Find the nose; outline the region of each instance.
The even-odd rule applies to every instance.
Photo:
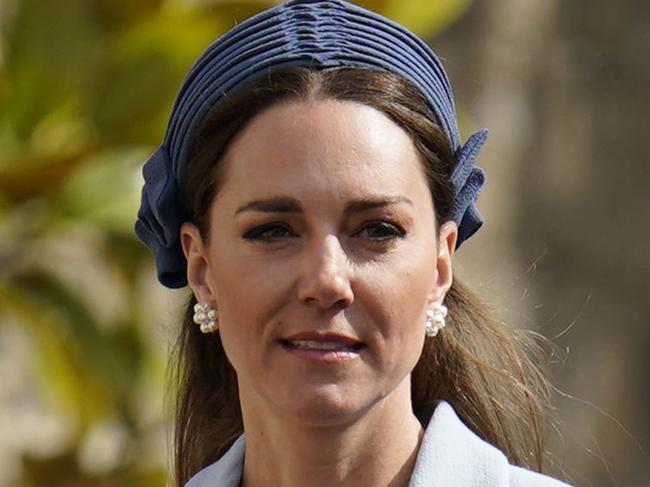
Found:
[[[352,275],[352,265],[338,238],[333,235],[328,235],[320,241],[315,243],[309,251],[304,254],[298,287],[298,298],[303,302],[310,305],[315,305],[327,309],[334,307],[343,308],[348,307],[354,300],[354,296],[351,283]]]

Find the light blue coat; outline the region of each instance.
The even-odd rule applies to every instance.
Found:
[[[462,423],[450,405],[442,401],[436,408],[427,428],[418,454],[409,487],[567,487],[567,484],[543,475],[509,464],[505,456],[498,449],[481,439]],[[202,470],[192,477],[185,487],[239,487],[244,459],[245,441],[243,434],[233,444],[222,458]]]

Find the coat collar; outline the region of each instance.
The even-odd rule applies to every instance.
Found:
[[[426,487],[475,486],[490,487],[509,486],[508,473],[509,465],[505,456],[496,448],[481,439],[460,420],[451,406],[445,402],[440,402],[436,408],[426,430],[416,461],[409,487]]]
[[[557,487],[567,485],[560,482],[526,470],[510,466],[505,456],[498,449],[481,439],[462,422],[448,403],[441,401],[436,408],[428,425],[418,454],[409,487],[457,487],[464,486],[499,487],[508,487],[512,485],[542,486]],[[199,472],[184,487],[238,487],[241,479],[245,448],[245,436],[241,435],[233,444],[223,457]],[[512,475],[516,476],[517,482],[512,482]]]

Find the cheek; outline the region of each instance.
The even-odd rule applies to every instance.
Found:
[[[222,342],[228,358],[237,371],[241,371],[247,362],[246,357],[254,355],[237,351],[248,351],[257,344],[264,343],[265,337],[271,331],[267,326],[279,308],[286,303],[288,273],[285,265],[268,265],[268,262],[259,262],[241,251],[241,244],[233,239],[229,240],[224,238],[211,242],[210,257],[210,266],[207,277],[215,293],[218,304]]]
[[[282,281],[285,276],[282,266],[273,266],[243,250],[244,244],[235,236],[224,235],[213,240],[210,245],[210,254],[209,279],[224,317],[237,320],[242,316],[252,313],[258,308],[257,304],[263,302]]]
[[[419,342],[424,329],[424,310],[432,289],[436,276],[433,250],[422,247],[410,248],[408,252],[401,253],[385,265],[381,265],[369,270],[368,275],[362,280],[365,284],[364,292],[371,303],[369,311],[376,323],[383,324],[380,332],[393,340],[404,342],[404,346],[411,346],[410,341],[417,337]]]
[[[291,276],[286,266],[271,265],[253,262],[249,259],[243,259],[239,266],[230,266],[218,272],[215,281],[221,315],[228,325],[240,329],[246,329],[259,328],[250,332],[259,335],[265,332],[264,326],[285,303],[290,297],[288,293]]]

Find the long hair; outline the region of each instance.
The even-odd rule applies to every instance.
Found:
[[[541,347],[525,331],[508,329],[490,310],[455,278],[444,300],[448,308],[447,327],[433,340],[426,340],[422,355],[412,374],[412,406],[417,418],[429,418],[439,399],[449,402],[467,426],[482,438],[503,451],[511,463],[541,471],[544,455],[543,440],[545,432],[550,387],[539,360],[543,355]],[[431,192],[438,224],[449,220],[454,196],[449,178],[454,166],[454,157],[448,141],[421,93],[406,80],[395,74],[356,68],[333,68],[322,70],[288,68],[266,75],[233,96],[206,117],[194,140],[192,158],[184,180],[185,204],[189,219],[197,225],[204,240],[209,238],[209,207],[223,180],[219,163],[230,141],[253,117],[274,104],[284,101],[330,99],[356,101],[380,110],[409,134],[420,156]],[[192,322],[194,298],[190,297],[170,364],[169,395],[175,403],[173,466],[175,485],[182,487],[196,472],[221,457],[243,430],[236,375],[225,354],[218,333],[205,335]]]

